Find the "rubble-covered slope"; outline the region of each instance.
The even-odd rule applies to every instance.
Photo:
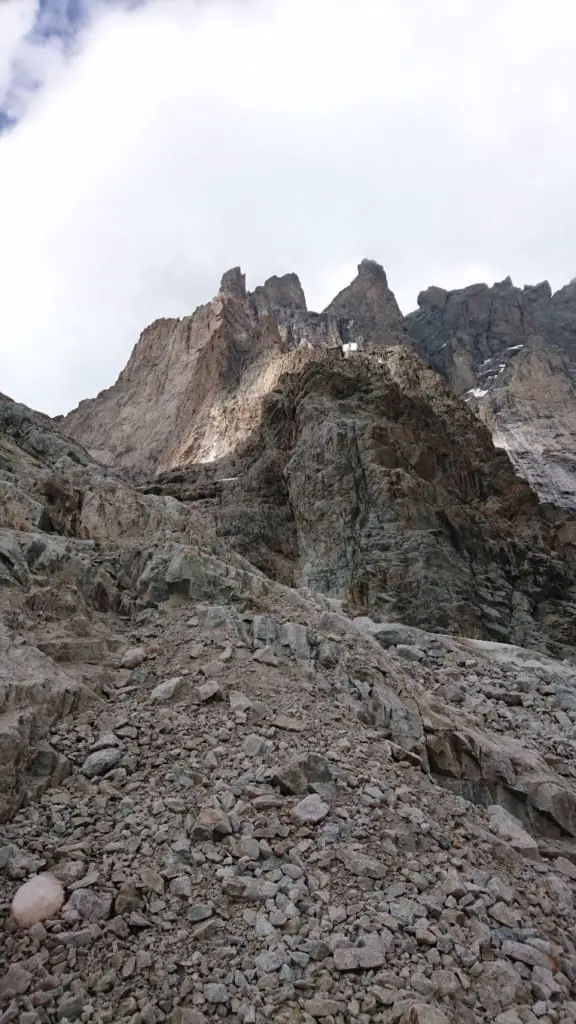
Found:
[[[64,435],[52,421],[8,400],[0,400],[0,1021],[39,1024],[77,1020],[139,1024],[314,1024],[489,1024],[572,1024],[576,1011],[576,711],[574,658],[555,659],[523,647],[426,631],[364,615],[326,593],[381,558],[387,528],[409,562],[388,571],[387,586],[397,585],[424,537],[438,538],[439,561],[421,563],[439,572],[450,553],[464,562],[487,558],[505,575],[512,534],[531,539],[543,597],[555,601],[544,513],[470,412],[416,356],[399,348],[355,360],[291,353],[292,369],[265,400],[262,423],[237,453],[237,511],[268,517],[258,506],[265,494],[281,508],[279,480],[288,492],[301,566],[290,587],[236,552],[227,527],[210,496],[193,503],[135,490]],[[16,891],[45,872],[62,898],[35,924],[18,923],[10,911]],[[516,579],[516,605],[535,581],[532,561]],[[432,497],[452,526],[432,521]],[[465,430],[467,453],[454,441]]]
[[[570,666],[503,645],[483,644],[346,618],[308,594],[202,564],[214,587],[211,600],[199,600],[199,561],[180,564],[179,583],[187,579],[189,603],[143,614],[124,628],[121,655],[106,658],[107,681],[100,699],[52,729],[49,744],[62,769],[38,804],[24,807],[4,826],[0,865],[0,1009],[15,1021],[80,1019],[90,1006],[93,1019],[198,1024],[226,1019],[244,1024],[310,1024],[317,1019],[385,1024],[537,1024],[571,1024],[576,1010],[576,763],[573,733],[576,711]],[[7,915],[16,888],[40,870],[62,882],[65,902],[60,912],[32,928],[17,928]]]

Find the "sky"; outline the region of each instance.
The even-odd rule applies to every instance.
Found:
[[[240,263],[251,289],[273,273],[298,272],[311,308],[321,309],[352,277],[364,256],[382,262],[404,313],[416,307],[417,293],[431,284],[452,288],[511,276],[518,285],[548,279],[556,289],[576,275],[576,63],[573,58],[576,8],[569,0],[353,0],[0,0],[0,391],[52,415],[66,411],[114,382],[144,326],[159,316],[185,316],[216,293],[222,271]]]

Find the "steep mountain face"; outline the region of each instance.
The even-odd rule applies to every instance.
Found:
[[[198,509],[227,548],[238,552],[272,578],[291,586],[305,586],[345,602],[349,609],[415,625],[566,653],[576,645],[575,520],[557,509],[542,509],[532,488],[516,476],[507,455],[493,446],[489,432],[468,406],[407,346],[401,316],[382,267],[365,259],[356,278],[321,315],[309,313],[296,275],[271,279],[250,294],[238,267],[224,274],[218,297],[183,321],[160,321],[144,332],[116,385],[71,413],[61,424],[99,459],[129,471],[147,494],[170,495]],[[492,345],[505,328],[488,330],[486,345]],[[472,360],[485,356],[471,344]]]
[[[213,515],[218,535],[273,577],[345,600],[350,611],[406,622],[419,627],[487,638],[568,652],[576,642],[576,523],[556,510],[543,511],[530,487],[516,476],[507,455],[494,447],[487,429],[428,366],[407,348],[396,346],[346,360],[332,353],[318,354],[282,377],[264,403],[261,426],[233,458],[160,475],[147,490],[180,497]]]
[[[396,343],[404,330],[403,318],[393,293],[389,288],[386,275],[381,265],[374,261],[365,259],[359,265],[357,278],[337,296],[324,310],[325,314],[348,318],[353,321],[359,343],[382,345]]]
[[[509,278],[491,287],[477,284],[451,293],[435,287],[422,292],[418,299],[419,310],[406,318],[407,331],[418,351],[450,384],[453,389],[471,403],[491,431],[496,444],[508,452],[520,475],[528,480],[542,499],[576,509],[576,281],[552,295],[548,282],[522,289],[515,288]]]
[[[356,281],[322,314],[308,313],[301,285],[295,274],[271,278],[252,293],[246,293],[245,278],[238,267],[224,274],[217,297],[182,320],[158,320],[144,331],[116,385],[84,403],[62,420],[62,428],[85,444],[99,461],[124,468],[141,477],[194,462],[212,460],[230,453],[249,436],[259,421],[262,400],[289,365],[285,360],[293,351],[364,346],[377,341],[380,346],[402,340],[401,316],[382,269],[371,261],[361,263]]]

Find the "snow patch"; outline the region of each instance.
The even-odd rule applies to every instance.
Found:
[[[473,388],[467,392],[471,397],[480,398],[486,395],[489,391],[478,388]]]

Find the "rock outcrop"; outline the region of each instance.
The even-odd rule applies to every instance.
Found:
[[[434,287],[421,293],[418,300],[419,310],[406,318],[407,330],[418,351],[450,384],[453,389],[471,403],[492,432],[495,443],[508,452],[520,475],[527,479],[544,500],[576,509],[576,286],[574,282],[552,295],[549,283],[518,289],[507,279],[491,287],[481,284],[450,292]]]
[[[263,286],[259,286],[252,292],[251,297],[259,312],[270,310],[290,310],[303,312],[307,311],[306,299],[298,276],[292,272],[281,277],[273,276],[266,281]]]
[[[38,792],[65,769],[52,750],[42,751],[41,741],[55,720],[85,705],[107,682],[101,667],[118,650],[119,642],[114,624],[144,605],[139,601],[138,579],[156,551],[171,550],[173,541],[210,544],[210,530],[202,519],[173,498],[143,496],[111,475],[47,418],[5,397],[0,400],[0,820],[16,807],[26,792]]]
[[[338,294],[325,310],[325,314],[352,319],[360,341],[376,344],[396,343],[404,330],[403,317],[393,293],[389,288],[385,271],[376,261],[365,259],[358,265],[358,274],[352,283]]]
[[[99,461],[128,470],[136,478],[150,477],[156,472],[227,456],[253,432],[260,419],[261,403],[290,363],[283,360],[296,350],[362,348],[372,344],[380,346],[402,341],[401,316],[382,267],[370,261],[361,263],[357,280],[322,314],[308,313],[302,287],[295,273],[271,278],[248,294],[240,267],[224,273],[217,297],[182,320],[158,320],[143,333],[117,383],[94,399],[85,401],[60,422],[63,429],[86,446]]]
[[[560,511],[542,509],[530,487],[517,477],[507,455],[494,447],[487,429],[428,366],[406,347],[383,348],[377,359],[369,355],[346,360],[324,352],[285,375],[264,402],[262,423],[252,439],[229,460],[161,475],[147,490],[177,496],[213,515],[218,535],[270,576],[345,600],[349,609],[438,631],[447,631],[569,653],[576,645],[576,552],[573,520]]]
[[[308,587],[347,602],[348,608],[426,628],[521,644],[561,654],[576,646],[575,525],[569,513],[539,507],[535,492],[515,475],[507,455],[494,448],[489,433],[472,412],[407,345],[400,314],[382,267],[365,259],[356,278],[321,315],[307,312],[303,292],[295,274],[271,279],[250,295],[239,267],[225,273],[218,297],[184,321],[161,321],[144,332],[117,384],[94,400],[83,404],[60,424],[102,458],[135,474],[145,494],[178,498],[207,519],[222,542],[283,584]],[[511,285],[505,282],[484,342],[469,342],[466,369],[451,380],[455,391],[510,337],[511,324],[521,324],[520,307],[510,304]],[[425,302],[445,309],[451,331],[463,312],[435,288]],[[486,289],[468,289],[465,307],[481,319]],[[520,398],[525,405],[538,390],[529,373]],[[493,430],[511,429],[512,415],[494,416]],[[525,301],[538,308],[546,298],[533,288]],[[439,340],[438,353],[449,351],[448,342]]]
[[[495,443],[508,452],[516,468],[543,500],[576,510],[576,287],[573,283],[553,294],[548,283],[516,289],[509,278],[491,287],[481,284],[450,292],[434,286],[419,294],[419,310],[403,319],[382,267],[372,260],[362,260],[355,279],[319,314],[308,311],[302,286],[295,273],[270,278],[251,293],[246,290],[245,276],[237,266],[223,275],[218,297],[183,320],[159,320],[146,329],[116,384],[93,400],[85,401],[62,421],[64,429],[84,444],[100,462],[119,467],[141,482],[159,472],[225,457],[250,436],[259,423],[262,400],[292,363],[284,358],[297,350],[335,349],[346,355],[384,346],[413,344],[418,352],[476,412],[491,430]]]

